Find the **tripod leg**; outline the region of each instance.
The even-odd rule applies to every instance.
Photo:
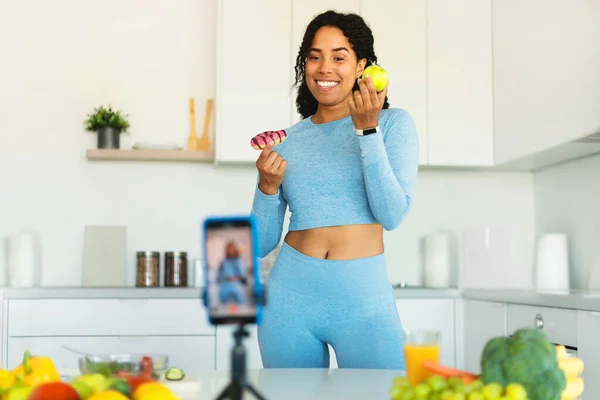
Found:
[[[250,383],[246,383],[243,388],[247,390],[251,393],[252,393],[257,400],[266,400]]]
[[[226,386],[215,400],[231,400],[229,396],[230,389],[232,385],[231,382],[230,384]]]

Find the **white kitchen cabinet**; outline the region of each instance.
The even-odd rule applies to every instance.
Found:
[[[231,351],[235,343],[233,333],[237,328],[236,326],[222,325],[217,327],[216,344],[216,370],[230,370],[231,366]],[[247,367],[253,369],[261,369],[263,366],[258,343],[257,330],[257,325],[248,325],[247,329],[249,336],[245,337],[243,342],[246,352],[246,359]]]
[[[296,58],[298,54],[306,28],[312,19],[318,15],[328,10],[347,13],[359,13],[360,0],[303,0],[301,1],[293,1],[292,16],[292,22],[291,26],[292,32],[291,64],[292,66],[291,75],[292,83],[295,76],[293,69],[296,63]],[[292,124],[301,120],[301,116],[297,111],[296,102],[297,90],[294,86],[290,100],[292,118]]]
[[[72,350],[90,354],[126,354],[130,353],[143,354],[164,354],[168,356],[168,366],[175,366],[186,371],[207,371],[214,370],[215,358],[215,336],[125,336],[121,337],[91,336],[61,336],[59,337],[8,337],[8,351],[6,364],[8,368],[13,368],[22,362],[24,351],[29,350],[31,354],[47,356],[51,358],[60,372],[71,376],[77,373],[78,368],[78,360],[81,355],[76,354]]]
[[[495,163],[503,163],[547,149],[596,132],[600,129],[600,25],[600,2],[593,0],[574,1],[570,0],[502,0],[493,2],[493,31],[495,114]]]
[[[259,0],[255,1],[219,0],[217,4],[217,31],[216,36],[217,60],[216,69],[217,73],[215,109],[216,117],[216,161],[235,162],[255,162],[258,154],[250,145],[250,139],[255,135],[266,130],[284,129],[291,125],[290,98],[290,89],[293,66],[289,56],[291,37],[291,0]]]
[[[492,166],[494,162],[494,151],[493,112],[491,0],[461,0],[449,2],[444,0],[428,0],[427,5],[427,41],[428,121],[427,125],[428,165],[437,166]]]
[[[422,1],[402,0],[362,0],[360,12],[363,17],[373,32],[375,52],[378,58],[378,63],[385,68],[389,75],[388,96],[390,107],[404,109],[410,113],[414,119],[419,139],[419,164],[426,165],[428,161],[427,156],[429,139],[428,135],[427,112],[427,42],[426,33],[427,17],[426,2]]]
[[[469,300],[464,300],[464,346],[465,370],[475,373],[480,373],[480,361],[482,352],[488,340],[494,337],[506,335],[506,308],[505,304],[492,302]]]
[[[514,304],[508,304],[506,307],[506,319],[507,333],[512,334],[517,330],[523,328],[538,328],[543,330],[546,334],[549,340],[557,344],[561,344],[569,346],[577,346],[577,310]]]
[[[582,375],[585,387],[582,400],[591,400],[600,399],[600,381],[596,378],[600,376],[600,343],[598,339],[600,336],[600,313],[587,311],[578,311],[577,333],[577,345],[578,357],[582,359],[584,363],[584,370]]]
[[[96,336],[149,335],[215,335],[215,327],[209,324],[205,309],[197,299],[120,299],[116,298],[94,299],[58,299],[21,299],[9,300],[8,327],[7,332],[8,336]]]
[[[455,367],[455,303],[454,299],[397,299],[396,304],[403,327],[404,331],[417,330],[438,330],[441,334],[440,362],[445,365]]]

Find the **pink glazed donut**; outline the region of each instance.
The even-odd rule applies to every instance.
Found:
[[[285,130],[278,130],[276,131],[266,131],[259,134],[253,137],[250,141],[252,147],[257,150],[261,150],[265,147],[270,144],[276,145],[282,142],[286,139],[287,135]]]

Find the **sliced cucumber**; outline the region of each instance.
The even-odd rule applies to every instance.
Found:
[[[185,375],[184,371],[180,369],[175,367],[170,367],[167,371],[165,375],[166,379],[170,381],[178,381],[183,379]]]

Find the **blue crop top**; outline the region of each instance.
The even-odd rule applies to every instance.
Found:
[[[385,109],[380,112],[379,123],[381,132],[365,136],[356,136],[351,116],[321,124],[314,124],[311,118],[305,118],[286,130],[287,139],[273,148],[288,162],[283,181],[277,193],[273,195],[267,195],[260,191],[256,184],[252,212],[257,220],[260,243],[260,257],[264,257],[274,249],[280,242],[287,205],[291,211],[289,230],[304,230],[319,227],[379,223],[387,230],[395,229],[402,221],[411,207],[411,202],[419,164],[419,150],[418,137],[413,119],[409,113],[401,109]]]

